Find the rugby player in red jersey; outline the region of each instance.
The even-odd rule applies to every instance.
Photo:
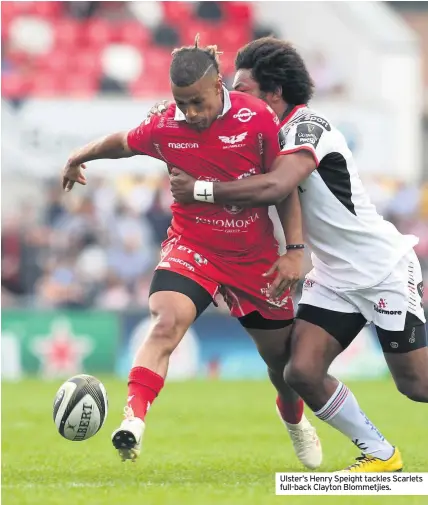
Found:
[[[162,245],[161,258],[154,275],[150,291],[149,306],[153,323],[148,337],[137,353],[129,377],[128,404],[125,408],[125,419],[112,436],[113,444],[122,458],[134,460],[139,456],[147,411],[164,386],[170,356],[191,324],[213,301],[217,293],[221,293],[229,305],[232,316],[236,317],[253,339],[261,356],[267,364],[270,379],[277,390],[277,410],[290,434],[297,456],[307,467],[314,468],[321,464],[322,454],[319,440],[314,429],[303,414],[303,402],[285,382],[283,375],[287,354],[287,341],[294,315],[289,288],[277,298],[268,294],[275,277],[272,273],[265,275],[278,258],[278,244],[274,237],[273,226],[266,207],[256,208],[198,203],[184,206],[175,202],[172,206],[173,219],[167,238]],[[170,71],[171,85],[175,103],[170,105],[164,115],[149,118],[132,131],[113,134],[87,145],[72,155],[64,169],[63,188],[69,192],[75,183],[87,184],[80,165],[91,160],[107,158],[122,158],[138,155],[148,155],[165,161],[170,172],[178,167],[199,180],[194,195],[210,203],[212,196],[207,189],[212,182],[240,179],[266,172],[279,152],[278,118],[263,101],[239,92],[229,93],[222,84],[215,47],[201,48],[196,46],[174,50]],[[302,238],[300,208],[296,191],[278,207],[289,249],[287,287],[298,279],[302,250]]]
[[[312,94],[311,81],[302,59],[290,43],[270,37],[251,42],[238,51],[234,88],[265,100],[280,117],[284,144],[270,172],[241,181],[215,182],[208,188],[215,202],[232,205],[267,205],[280,201],[298,186],[300,197],[305,240],[312,252],[313,269],[307,275],[291,336],[291,353],[285,369],[285,377],[319,418],[345,435],[361,450],[362,456],[345,470],[352,472],[384,472],[401,471],[403,463],[399,450],[390,444],[363,412],[351,391],[343,383],[327,374],[331,363],[355,338],[368,321],[373,323],[387,363],[399,391],[414,401],[428,403],[428,354],[424,312],[422,303],[423,287],[421,268],[413,248],[418,241],[417,237],[401,235],[395,227],[376,212],[360,180],[355,162],[344,137],[325,116],[307,105]],[[194,201],[194,181],[189,175],[175,171],[171,184],[174,198],[181,203]],[[276,264],[281,278],[281,259]],[[271,294],[280,295],[280,287]]]

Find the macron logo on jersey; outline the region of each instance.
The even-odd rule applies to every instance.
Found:
[[[168,143],[168,147],[174,149],[195,149],[199,148],[199,144],[197,143]]]

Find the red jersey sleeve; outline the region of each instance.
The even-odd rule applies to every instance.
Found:
[[[158,157],[158,154],[155,149],[154,142],[154,130],[159,120],[159,116],[153,116],[148,118],[137,127],[128,132],[127,141],[130,148],[135,152],[147,155],[154,157]]]
[[[275,159],[278,155],[280,151],[280,144],[278,134],[280,122],[273,110],[267,105],[260,114],[260,125],[263,138],[263,167],[265,171],[269,171]]]

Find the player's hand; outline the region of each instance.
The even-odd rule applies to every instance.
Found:
[[[76,182],[82,185],[86,185],[86,178],[84,174],[82,169],[86,169],[86,165],[77,163],[71,157],[67,163],[63,171],[63,175],[62,186],[64,191],[68,192],[72,190],[74,185]]]
[[[171,172],[170,178],[171,186],[171,192],[173,197],[175,201],[183,204],[188,203],[194,202],[194,186],[196,179],[184,172],[174,167]]]
[[[263,276],[268,277],[277,274],[275,279],[268,288],[268,295],[274,298],[278,298],[284,294],[289,288],[291,293],[296,286],[300,279],[300,275],[302,268],[303,254],[303,250],[289,250],[288,252],[279,258]]]
[[[169,105],[169,103],[166,99],[162,101],[158,102],[153,106],[151,108],[148,112],[147,114],[147,118],[149,118],[153,116],[159,116],[163,114],[167,109]]]

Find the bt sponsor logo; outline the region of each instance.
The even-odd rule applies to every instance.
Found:
[[[186,252],[187,254],[192,255],[195,262],[199,265],[204,265],[208,264],[208,260],[206,260],[203,256],[189,248],[183,245],[178,245],[177,250]]]

